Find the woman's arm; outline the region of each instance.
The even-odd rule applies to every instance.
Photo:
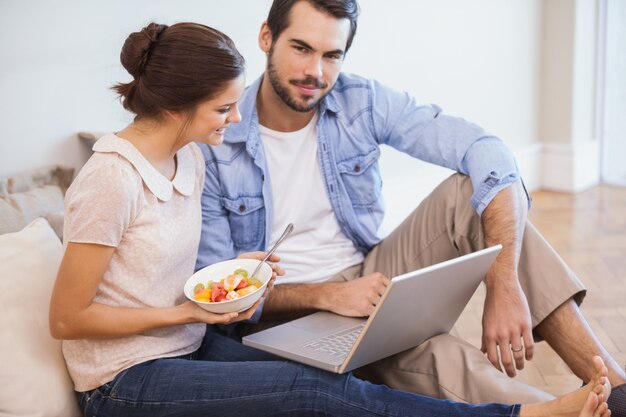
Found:
[[[191,301],[169,308],[135,308],[115,307],[93,302],[98,287],[114,253],[116,248],[97,244],[69,243],[67,247],[59,270],[53,291],[50,306],[49,323],[51,335],[58,339],[110,338],[132,335],[153,329],[176,325],[198,322],[213,324],[230,322],[249,319],[259,304],[257,303],[243,313],[214,314],[204,310]]]

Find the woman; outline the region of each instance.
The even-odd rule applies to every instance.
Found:
[[[244,61],[229,38],[215,30],[199,24],[181,23],[169,27],[152,23],[144,29],[129,36],[121,52],[121,62],[135,79],[115,87],[126,109],[136,114],[135,121],[118,133],[105,136],[94,145],[94,153],[67,192],[64,236],[66,248],[51,300],[50,325],[52,336],[63,340],[63,352],[85,416],[159,416],[320,414],[341,416],[394,415],[448,416],[549,415],[577,416],[584,406],[584,416],[608,416],[605,402],[609,392],[605,368],[597,358],[597,376],[587,387],[549,403],[528,406],[491,404],[474,406],[427,398],[359,380],[351,375],[336,375],[283,360],[249,348],[216,333],[206,331],[207,325],[249,319],[259,304],[242,313],[212,314],[185,300],[182,291],[185,280],[193,273],[201,226],[200,196],[203,188],[205,164],[194,141],[218,146],[229,124],[239,122],[237,102],[244,88]],[[260,252],[246,256],[261,257]]]

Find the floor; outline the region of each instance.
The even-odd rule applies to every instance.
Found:
[[[588,287],[587,296],[582,306],[582,310],[595,333],[610,353],[622,364],[626,364],[626,187],[602,185],[576,194],[568,194],[544,191],[532,194],[533,204],[529,217],[571,268]],[[535,357],[516,378],[558,396],[579,387],[581,382],[546,343],[537,343]],[[482,306],[485,289],[481,286],[457,323],[452,333],[480,347]]]

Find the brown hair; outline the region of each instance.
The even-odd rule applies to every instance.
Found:
[[[130,34],[125,42],[120,55],[122,65],[133,76],[133,80],[127,83],[119,83],[112,87],[121,97],[124,108],[136,114],[138,118],[158,118],[166,110],[183,112],[193,109],[198,103],[215,97],[225,89],[228,83],[243,74],[245,61],[230,38],[219,31],[204,25],[193,23],[179,23],[169,26],[155,23],[151,23],[140,31]]]
[[[274,0],[268,14],[267,23],[272,35],[274,42],[279,36],[289,25],[289,14],[294,5],[300,1],[306,1],[310,4],[317,10],[339,19],[345,18],[349,20],[351,27],[345,50],[346,53],[351,45],[357,29],[357,22],[360,11],[359,5],[356,0]]]

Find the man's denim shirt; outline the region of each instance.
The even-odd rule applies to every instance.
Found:
[[[381,144],[385,144],[419,159],[470,175],[475,190],[471,202],[480,215],[497,192],[520,178],[513,155],[499,139],[484,132],[482,128],[460,118],[444,115],[436,105],[418,105],[411,96],[388,88],[375,81],[342,72],[332,91],[321,101],[317,126],[319,160],[328,198],[343,232],[365,254],[381,240],[377,234],[384,214],[384,204],[381,197],[382,182],[378,162]],[[239,105],[242,121],[228,128],[223,145],[215,146],[201,145],[206,162],[206,183],[202,199],[203,225],[197,268],[235,257],[242,252],[266,250],[273,216],[272,192],[259,132],[256,99],[262,78],[247,88]]]

